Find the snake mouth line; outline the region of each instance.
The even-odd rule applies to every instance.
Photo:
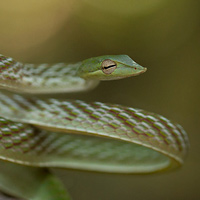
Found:
[[[143,68],[142,70],[136,73],[131,74],[128,76],[127,77],[137,76],[141,74],[142,74],[147,71],[147,68]]]

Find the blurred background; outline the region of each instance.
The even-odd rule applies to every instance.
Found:
[[[200,199],[200,188],[199,184],[200,176],[199,142],[200,138],[199,126],[200,104],[199,106],[200,95],[199,91],[200,85],[200,53],[200,1],[192,0],[145,0],[141,1],[133,0],[75,0],[39,0],[31,0],[27,1],[19,0],[11,0],[9,1],[1,1],[0,12],[0,53],[13,57],[19,61],[36,63],[47,62],[51,63],[60,62],[76,62],[90,57],[108,54],[126,54],[143,66],[147,67],[148,71],[140,76],[111,82],[102,82],[97,89],[88,93],[73,95],[69,98],[77,98],[88,101],[100,101],[120,104],[143,109],[160,114],[181,124],[188,133],[190,141],[190,151],[183,167],[175,171],[149,175],[122,175],[84,172],[68,170],[58,170],[57,174],[62,178],[74,200],[84,200],[88,199],[103,200],[130,200],[134,199],[141,200],[148,199],[177,200]]]

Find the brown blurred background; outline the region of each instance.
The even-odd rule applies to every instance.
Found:
[[[74,62],[95,56],[109,54],[127,54],[140,64],[148,68],[147,72],[140,76],[112,82],[104,82],[95,90],[89,93],[71,96],[71,98],[77,98],[89,101],[98,101],[114,103],[140,108],[160,114],[181,124],[189,135],[191,147],[186,162],[182,168],[172,172],[150,175],[118,175],[62,170],[58,171],[71,194],[75,200],[122,200],[144,200],[148,199],[161,200],[177,200],[200,199],[200,161],[199,156],[200,152],[199,143],[200,137],[199,126],[200,104],[199,106],[200,95],[199,91],[200,85],[200,53],[200,1],[192,0],[146,0],[141,1],[133,0],[100,0],[96,1],[92,0],[39,0],[11,0],[9,1],[1,1],[0,12],[0,52],[5,55],[11,56],[21,61],[28,62]]]

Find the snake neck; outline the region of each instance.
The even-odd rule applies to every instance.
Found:
[[[95,80],[86,80],[82,78],[77,75],[77,71],[82,62],[80,62],[73,64],[60,63],[54,64],[24,64],[16,61],[11,58],[0,55],[0,88],[6,89],[18,92],[39,93],[49,93],[72,92],[76,92],[88,90],[96,87],[99,81]]]

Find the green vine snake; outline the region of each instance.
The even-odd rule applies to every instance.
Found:
[[[0,55],[0,104],[0,187],[2,191],[23,199],[42,200],[65,200],[70,198],[59,180],[50,171],[51,167],[69,168],[114,173],[150,173],[173,168],[182,165],[188,149],[188,138],[183,128],[178,124],[172,122],[163,116],[142,110],[123,106],[97,102],[89,103],[78,100],[61,100],[54,98],[39,98],[33,94],[53,93],[76,92],[92,89],[102,80],[111,80],[124,78],[144,73],[146,69],[135,62],[129,57],[125,55],[115,55],[94,57],[75,64],[58,63],[53,65],[45,64],[24,64],[16,61],[12,58]]]

